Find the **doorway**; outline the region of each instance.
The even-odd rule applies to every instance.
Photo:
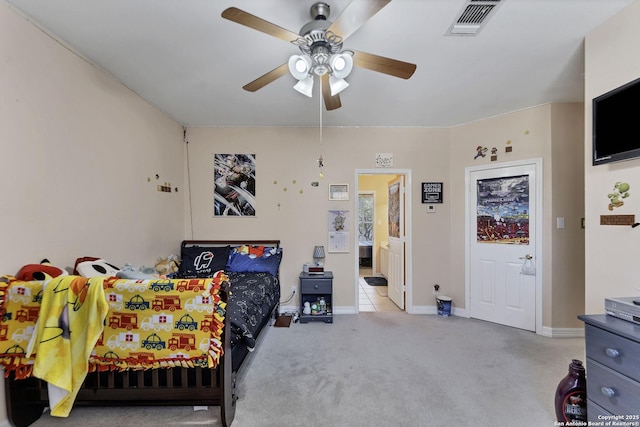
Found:
[[[411,300],[411,211],[405,207],[410,206],[411,183],[409,170],[376,169],[374,170],[356,170],[356,216],[357,220],[355,237],[356,251],[355,263],[356,275],[355,293],[356,308],[358,312],[375,311],[404,311],[411,312],[412,305]],[[402,207],[396,216],[402,220],[402,237],[389,236],[389,196],[391,189],[390,184],[398,180],[402,181]],[[391,255],[389,251],[389,242],[395,238],[394,250],[401,251],[401,257]],[[394,284],[396,303],[389,298],[389,286]],[[372,286],[365,281],[363,277],[373,277],[377,285]],[[372,204],[372,213],[362,212],[362,208],[366,208]],[[395,261],[391,270],[389,260]],[[396,230],[397,224],[390,229]]]
[[[541,331],[541,287],[542,279],[541,234],[542,208],[541,159],[532,160],[466,169],[466,237],[466,303],[471,317],[521,329],[533,331]]]

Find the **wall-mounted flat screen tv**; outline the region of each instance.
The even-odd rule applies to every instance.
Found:
[[[593,165],[597,165],[631,159],[640,157],[640,78],[639,78],[593,99]]]

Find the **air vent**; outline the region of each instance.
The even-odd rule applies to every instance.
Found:
[[[458,17],[449,28],[446,35],[465,36],[476,36],[486,24],[488,20],[495,12],[502,0],[468,0],[463,7]]]

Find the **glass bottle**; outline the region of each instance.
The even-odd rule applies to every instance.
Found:
[[[319,313],[322,314],[326,314],[326,302],[324,298],[325,297],[320,297],[319,304]]]

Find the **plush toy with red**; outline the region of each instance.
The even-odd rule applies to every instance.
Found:
[[[43,259],[40,264],[28,264],[22,267],[16,275],[16,279],[24,281],[43,280],[69,274],[66,270],[53,266],[47,259]]]

